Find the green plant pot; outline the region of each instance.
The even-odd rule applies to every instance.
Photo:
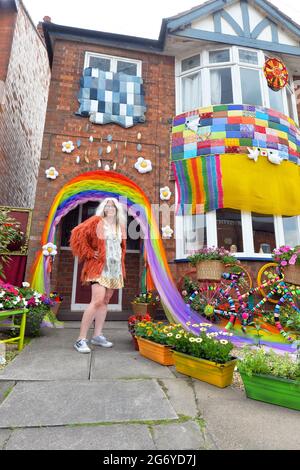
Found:
[[[300,382],[271,376],[254,374],[250,376],[240,372],[240,374],[244,384],[247,397],[252,399],[269,403],[297,410],[300,410]]]
[[[46,313],[45,311],[35,311],[34,309],[30,309],[27,314],[25,332],[25,336],[30,337],[36,337],[40,336],[41,325],[44,317]],[[15,321],[16,324],[20,324],[21,320],[20,318],[16,318]]]

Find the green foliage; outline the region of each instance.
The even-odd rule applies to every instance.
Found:
[[[152,292],[149,292],[145,293],[141,293],[134,298],[133,303],[147,303],[151,304],[156,305],[159,301],[160,300],[158,296],[155,297]]]
[[[223,247],[219,248],[215,247],[206,247],[199,250],[192,255],[187,258],[191,262],[192,266],[196,266],[199,262],[209,260],[217,260],[222,262],[225,264],[233,264],[238,262],[235,257],[231,255],[229,251],[224,249]]]
[[[293,380],[300,380],[300,363],[292,359],[288,354],[280,355],[271,350],[267,352],[262,348],[251,350],[249,347],[243,348],[242,357],[238,362],[238,366],[239,372],[243,373],[249,376],[256,374],[270,375],[273,376]]]
[[[36,337],[40,336],[41,328],[41,324],[46,314],[47,314],[53,323],[55,317],[52,313],[50,309],[47,305],[42,304],[35,307],[31,307],[29,311],[26,316],[26,322],[25,335],[28,337]],[[15,319],[15,324],[20,326],[21,321],[21,317],[18,315]],[[12,329],[12,336],[17,336],[19,333],[19,329]]]

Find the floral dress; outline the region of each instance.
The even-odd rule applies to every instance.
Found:
[[[122,265],[121,261],[122,257],[122,251],[121,244],[122,238],[120,226],[117,235],[114,231],[112,225],[107,223],[104,220],[104,229],[106,249],[106,262],[104,266],[103,270],[99,278],[93,279],[89,281],[93,283],[98,283],[103,286],[107,288],[114,289],[119,289],[124,287],[124,282],[122,272]]]

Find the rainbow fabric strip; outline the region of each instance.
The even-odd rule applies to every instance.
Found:
[[[172,161],[204,155],[229,153],[234,154],[248,154],[247,147],[258,147],[278,150],[280,157],[300,165],[300,130],[292,119],[275,110],[257,106],[239,105],[219,105],[199,109],[176,116],[173,121],[172,138]]]
[[[193,158],[172,162],[172,166],[176,181],[178,192],[178,196],[177,215],[188,215],[199,214],[217,209],[223,207],[223,195],[222,178],[220,162],[220,155],[209,156],[198,158]]]
[[[117,197],[122,205],[126,197],[126,209],[135,213],[135,217],[140,225],[144,235],[144,240],[148,263],[152,279],[160,296],[165,312],[170,321],[179,322],[195,334],[199,334],[199,329],[192,325],[208,321],[191,309],[183,300],[174,281],[171,273],[155,216],[148,198],[141,188],[128,178],[116,172],[95,171],[82,174],[73,179],[62,188],[54,199],[45,224],[41,239],[41,250],[37,255],[31,270],[31,287],[40,292],[50,293],[50,275],[47,269],[45,256],[43,256],[42,245],[55,241],[56,227],[65,215],[79,205],[92,200],[99,201],[106,197]],[[283,344],[279,334],[270,340],[266,339],[266,345],[286,351],[295,351],[294,347],[288,344]],[[245,343],[252,344],[254,340],[250,337],[241,337],[235,334],[231,339],[235,344],[240,345]],[[217,326],[213,325],[211,331],[220,331]],[[190,326],[185,326],[188,321],[192,322]]]

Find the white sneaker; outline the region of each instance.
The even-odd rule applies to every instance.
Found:
[[[102,336],[97,336],[92,338],[91,343],[91,344],[104,347],[109,348],[113,346],[113,343],[109,341],[103,336],[101,335]]]
[[[86,339],[82,339],[75,342],[74,347],[78,352],[87,354],[90,353],[91,353],[91,349],[89,348],[87,344],[87,340]]]

